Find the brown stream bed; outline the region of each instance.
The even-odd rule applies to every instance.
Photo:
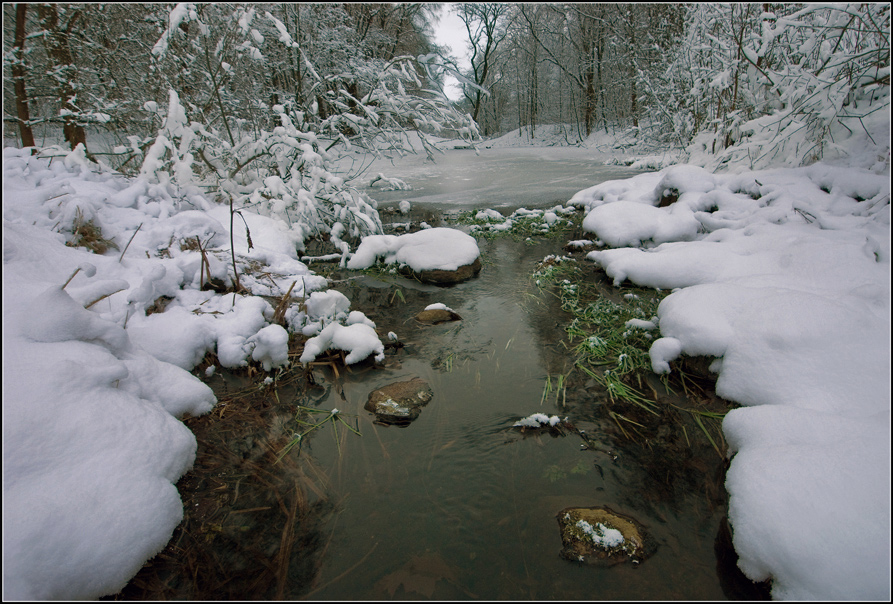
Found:
[[[298,364],[266,386],[263,372],[219,370],[209,381],[221,402],[210,415],[185,421],[200,441],[195,468],[178,483],[186,514],[167,548],[147,564],[117,599],[430,599],[687,600],[752,599],[767,595],[738,573],[725,524],[727,496],[723,486],[725,461],[690,416],[671,405],[725,411],[725,403],[716,399],[708,382],[693,381],[669,395],[658,379],[648,381],[664,409],[657,418],[623,402],[612,402],[580,371],[571,372],[562,390],[545,391],[546,381],[568,373],[574,364],[564,329],[569,319],[553,295],[539,290],[529,278],[537,262],[559,250],[556,242],[535,243],[505,239],[479,242],[485,266],[478,277],[452,287],[427,286],[396,277],[359,277],[354,273],[336,274],[333,286],[376,323],[380,335],[395,331],[403,347],[389,349],[384,364],[317,364],[311,370],[313,385]],[[655,553],[640,563],[594,566],[561,559],[562,542],[555,514],[570,506],[605,506],[635,519],[648,531]],[[372,389],[417,377],[426,380],[435,396],[408,427],[380,425],[363,407]],[[520,434],[511,424],[533,413],[557,414],[586,431],[591,447],[578,435]],[[337,421],[324,424],[276,461],[296,433],[308,429],[295,421],[299,405],[339,414],[363,435],[359,437]],[[427,327],[411,317],[433,302],[447,304],[462,320]],[[613,410],[642,425],[637,434],[623,432],[607,412]],[[300,415],[306,421],[321,421],[327,414]],[[717,423],[708,427],[721,447]],[[619,293],[605,282],[605,296]]]

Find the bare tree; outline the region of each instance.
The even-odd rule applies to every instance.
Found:
[[[22,143],[23,147],[34,147],[35,143],[30,121],[30,115],[25,80],[24,48],[25,38],[25,23],[28,4],[20,3],[16,5],[15,30],[13,51],[14,57],[11,67],[14,83],[17,115]]]
[[[76,103],[77,95],[76,88],[77,70],[68,39],[82,14],[80,8],[69,11],[64,8],[62,10],[69,13],[68,23],[60,23],[60,6],[53,4],[38,4],[38,12],[45,35],[47,54],[51,61],[57,89],[57,94],[63,116],[63,132],[65,141],[74,149],[80,143],[86,147],[86,134],[84,128],[77,120],[78,109]]]
[[[502,20],[509,10],[509,5],[492,3],[482,4],[458,4],[458,15],[465,24],[469,39],[472,53],[470,59],[471,66],[474,82],[479,88],[464,91],[465,97],[472,105],[472,117],[475,121],[479,120],[484,94],[481,89],[487,87],[489,83],[488,79],[494,58],[500,44],[506,37],[506,30],[500,27]]]

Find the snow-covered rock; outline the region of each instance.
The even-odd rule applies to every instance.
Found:
[[[374,235],[365,237],[347,264],[348,269],[362,269],[370,267],[378,261],[407,268],[424,280],[442,282],[446,277],[445,273],[454,273],[451,281],[467,279],[480,270],[480,252],[474,238],[458,230],[437,227],[399,236],[391,235]]]

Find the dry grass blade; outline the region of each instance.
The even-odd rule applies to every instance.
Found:
[[[140,224],[132,235],[120,256],[118,262],[121,263],[126,252],[136,235],[142,227],[143,223]]]
[[[128,288],[122,288],[113,292],[103,295],[89,303],[85,305],[84,309],[88,309],[94,305],[102,300],[122,291]]]
[[[702,421],[699,413],[694,413],[694,418],[696,422],[720,457],[723,458],[723,454],[721,450],[718,446]]]
[[[297,281],[293,281],[288,290],[278,303],[273,316],[273,323],[284,326],[285,324],[285,313],[289,306],[290,296]]]

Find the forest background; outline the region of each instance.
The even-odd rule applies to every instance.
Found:
[[[174,182],[307,227],[306,234],[329,233],[336,222],[344,223],[349,237],[375,232],[375,213],[347,189],[360,170],[336,176],[325,169],[334,154],[358,148],[376,154],[407,151],[410,131],[418,132],[430,156],[436,152],[429,135],[452,136],[474,141],[517,129],[533,140],[544,125],[558,125],[568,144],[579,143],[597,131],[632,134],[635,139],[687,152],[687,161],[713,169],[743,163],[751,168],[803,165],[836,157],[835,133],[866,132],[864,119],[889,107],[890,8],[887,3],[829,6],[793,4],[455,4],[468,32],[470,69],[460,70],[445,48],[433,44],[433,27],[448,5],[440,4],[4,4],[4,80],[4,127],[4,138],[25,146],[45,146],[63,137],[67,148],[83,144],[86,156],[128,174]],[[446,75],[459,78],[465,98],[454,104],[442,92]]]

